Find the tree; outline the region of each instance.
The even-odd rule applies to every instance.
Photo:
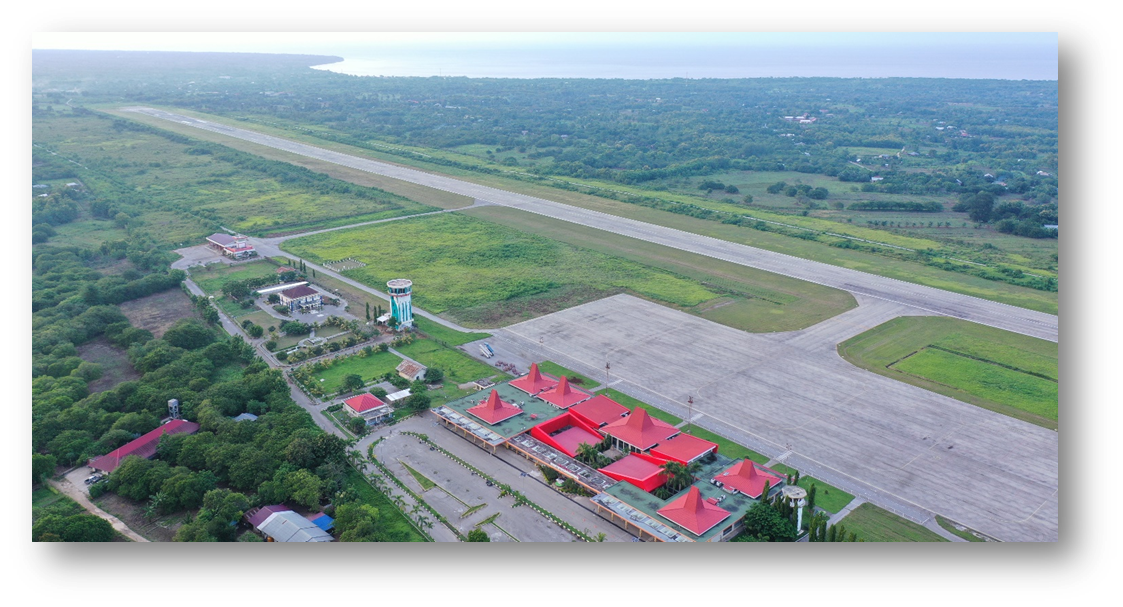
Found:
[[[691,485],[694,481],[694,474],[702,468],[698,462],[693,462],[687,466],[672,460],[666,462],[662,467],[667,478],[666,484],[672,492],[677,492],[682,490]]]
[[[344,377],[342,382],[343,392],[350,392],[362,389],[365,384],[365,382],[360,374],[349,374]]]
[[[371,319],[370,303],[366,301],[366,320],[369,322]]]
[[[340,542],[370,542],[385,541],[385,535],[380,529],[380,512],[375,508],[367,504],[352,502],[338,505],[335,511],[335,528]]]
[[[600,454],[596,447],[588,443],[580,443],[577,448],[576,453],[576,459],[579,461],[588,465],[595,465]]]
[[[162,339],[170,345],[190,350],[194,350],[214,342],[214,335],[208,328],[201,323],[193,319],[181,319],[166,331]]]
[[[758,502],[749,510],[744,519],[746,533],[755,536],[764,541],[775,542],[789,542],[794,540],[797,534],[795,526],[772,507],[762,502]]]
[[[65,517],[52,514],[44,516],[32,526],[32,541],[96,542],[111,542],[115,533],[110,523],[96,516],[84,513]]]
[[[488,534],[484,531],[478,528],[477,528],[470,531],[467,536],[467,542],[490,542],[490,538]]]
[[[33,454],[32,462],[33,472],[33,486],[40,483],[53,474],[58,461],[53,455]]]
[[[438,368],[428,368],[425,375],[425,382],[429,384],[436,384],[441,382],[444,378],[444,374],[442,370]]]
[[[361,435],[365,432],[366,426],[366,420],[360,417],[354,417],[349,419],[347,425],[349,430],[356,435]]]

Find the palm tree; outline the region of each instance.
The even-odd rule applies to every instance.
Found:
[[[595,446],[588,443],[579,443],[576,453],[576,459],[581,462],[590,465],[595,465],[599,456],[599,452]]]
[[[697,462],[693,462],[688,465],[684,465],[678,462],[672,460],[667,462],[662,466],[664,473],[668,476],[667,485],[672,491],[677,492],[691,485],[694,481],[694,474],[701,469],[701,465]]]

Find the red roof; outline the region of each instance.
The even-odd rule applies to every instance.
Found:
[[[364,393],[343,401],[347,406],[357,413],[361,413],[388,405],[373,395],[368,393]]]
[[[730,512],[703,499],[698,487],[692,486],[687,494],[657,511],[662,516],[688,530],[696,536],[700,536],[730,516]]]
[[[521,409],[501,400],[496,390],[493,389],[486,401],[474,407],[468,408],[467,412],[484,421],[490,425],[496,424],[521,413]]]
[[[290,266],[282,266],[278,268],[277,267],[276,273],[296,272],[296,269]]]
[[[626,481],[645,491],[649,492],[665,484],[666,476],[661,466],[647,459],[631,454],[599,470],[604,474],[619,481]]]
[[[566,377],[562,376],[555,388],[537,394],[537,397],[563,409],[590,398],[591,394],[582,390],[571,388]]]
[[[319,294],[317,291],[305,285],[300,285],[280,292],[285,296],[291,299],[295,299]]]
[[[533,363],[527,375],[511,381],[508,384],[512,386],[533,395],[547,389],[555,387],[558,383],[558,380],[552,376],[541,374],[538,368],[537,363]]]
[[[771,487],[775,487],[782,479],[777,475],[763,469],[759,469],[753,461],[745,459],[739,462],[712,478],[723,485],[734,489],[752,498],[759,498],[763,492],[764,482],[769,482]]]
[[[603,395],[597,395],[590,399],[572,406],[568,410],[594,427],[599,427],[611,422],[619,420],[630,412],[626,407]]]
[[[88,465],[92,468],[108,472],[114,471],[120,464],[121,460],[130,455],[135,455],[148,459],[154,456],[161,436],[165,434],[178,434],[182,433],[193,434],[199,430],[199,424],[180,419],[175,419],[105,455],[89,460]]]
[[[716,452],[718,444],[683,433],[668,440],[651,449],[651,454],[673,460],[685,465],[709,452]]]
[[[678,429],[667,423],[651,417],[642,407],[636,407],[632,413],[625,418],[609,424],[603,427],[602,431],[642,451],[649,449],[658,443],[678,433]]]
[[[550,437],[557,446],[564,452],[571,457],[576,457],[578,446],[583,443],[587,443],[594,446],[602,442],[603,437],[591,433],[583,428],[574,426],[560,433]]]

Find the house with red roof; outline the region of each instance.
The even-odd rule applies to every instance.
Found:
[[[497,391],[493,389],[490,393],[487,399],[478,405],[467,409],[466,412],[490,425],[493,425],[520,414],[523,411],[518,407],[502,400]]]
[[[565,376],[561,376],[557,384],[554,388],[543,391],[535,396],[557,407],[564,409],[588,399],[592,397],[592,394],[576,388],[572,388],[568,380]]]
[[[665,484],[667,476],[662,467],[660,460],[640,454],[633,453],[609,465],[599,469],[600,472],[616,480],[628,482],[644,491],[650,492]]]
[[[686,494],[663,507],[657,511],[659,515],[673,522],[698,536],[704,535],[708,531],[729,517],[731,513],[717,505],[712,498],[704,498],[697,487],[692,486]]]
[[[150,459],[154,456],[161,436],[165,434],[193,434],[199,430],[199,424],[181,419],[175,419],[147,433],[109,453],[89,460],[87,465],[94,470],[108,473],[114,471],[125,457],[132,455]]]
[[[279,295],[281,304],[289,307],[290,311],[305,311],[322,308],[323,303],[321,294],[313,288],[306,283],[281,291]]]
[[[612,422],[617,421],[630,413],[629,409],[604,395],[600,394],[570,407],[568,411],[594,428],[600,428]]]
[[[363,393],[343,401],[344,406],[343,410],[353,417],[360,417],[366,420],[368,425],[379,423],[392,415],[392,410],[390,406],[373,395],[369,393]]]
[[[646,451],[681,432],[671,424],[652,417],[641,407],[636,407],[632,413],[624,418],[608,424],[601,428],[602,432],[612,437],[613,446],[624,452]]]
[[[712,482],[727,491],[731,492],[736,491],[754,499],[761,497],[765,483],[772,487],[778,486],[782,478],[773,472],[759,467],[753,461],[746,459],[738,462],[729,468],[713,477]]]
[[[533,395],[548,389],[553,388],[558,385],[558,379],[550,375],[542,374],[539,370],[537,363],[533,363],[527,375],[510,381],[509,385],[516,388]]]
[[[702,458],[709,454],[718,452],[718,444],[684,433],[682,433],[650,449],[650,454],[667,460],[672,460],[684,465],[687,465],[694,461]]]

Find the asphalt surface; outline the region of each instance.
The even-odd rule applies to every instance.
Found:
[[[950,316],[1052,341],[1058,341],[1058,316],[1052,315],[795,257],[546,200],[460,180],[454,178],[332,151],[306,144],[151,108],[133,107],[125,109],[297,154],[470,197],[478,200],[510,207],[655,243],[848,291],[855,294],[904,305],[928,314]]]

